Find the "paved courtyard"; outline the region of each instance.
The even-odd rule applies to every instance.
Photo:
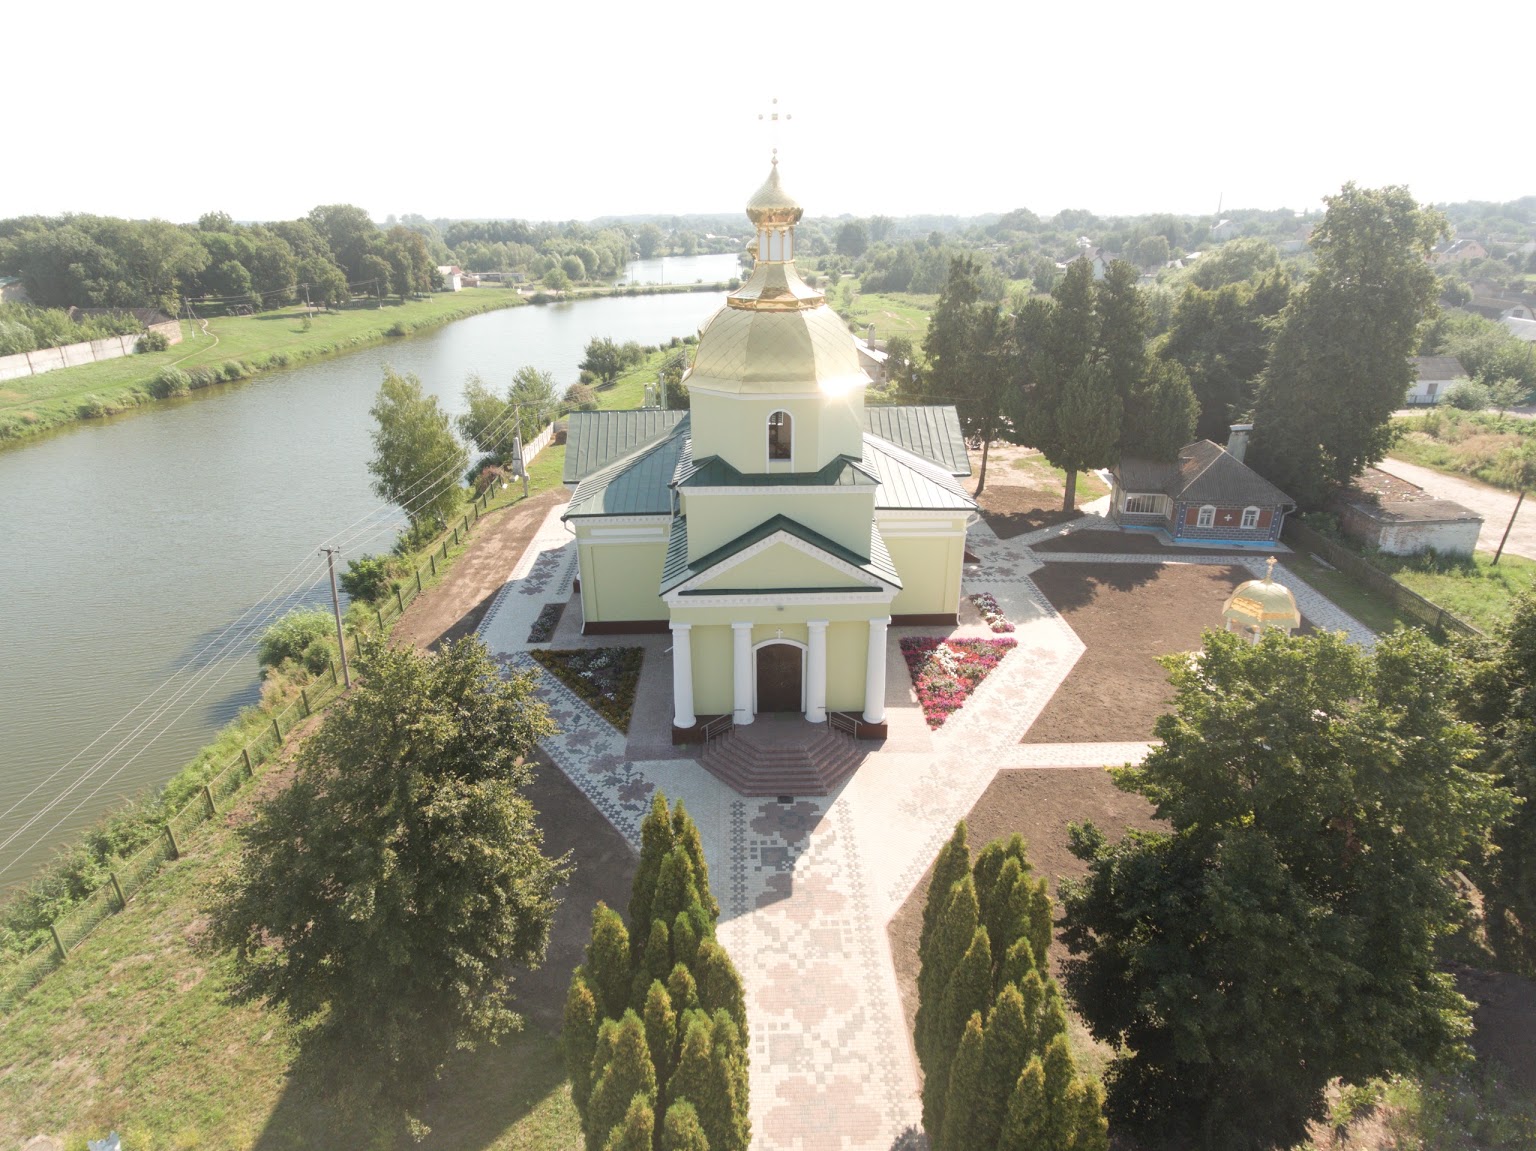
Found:
[[[670,636],[580,638],[580,603],[570,602],[550,647],[643,645],[646,655],[631,733],[619,734],[553,677],[544,676],[542,690],[561,731],[544,750],[637,850],[641,820],[655,791],[683,800],[699,826],[721,912],[719,935],[744,977],[751,1034],[753,1147],[778,1151],[885,1151],[920,1115],[917,1065],[904,1019],[886,926],[926,871],[938,848],[1002,769],[1097,768],[1141,758],[1146,743],[1019,744],[1085,648],[1028,578],[1044,563],[1149,563],[1161,557],[1034,551],[1031,545],[1067,529],[1049,528],[1004,542],[978,521],[967,541],[980,562],[966,566],[964,592],[990,591],[1015,625],[1018,644],[961,710],[938,732],[926,727],[897,644],[904,634],[945,634],[934,629],[890,628],[886,692],[890,738],[836,794],[786,803],[742,798],[670,744]],[[527,632],[544,603],[570,601],[577,556],[556,507],[548,516],[479,628],[490,650],[507,666],[532,666]],[[1275,575],[1291,587],[1305,616],[1318,628],[1343,630],[1364,646],[1375,636],[1280,566]],[[1160,562],[1242,564],[1262,576],[1265,556],[1176,554]],[[1102,527],[1104,522],[1090,514],[1070,527]]]

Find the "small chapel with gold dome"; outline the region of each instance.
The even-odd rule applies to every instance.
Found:
[[[563,518],[577,539],[583,634],[672,632],[673,739],[695,739],[707,718],[728,716],[742,726],[764,712],[799,712],[812,724],[840,712],[859,720],[862,732],[883,735],[890,626],[956,622],[967,531],[977,508],[957,480],[971,473],[954,407],[865,404],[869,384],[848,326],[794,268],[795,230],[804,210],[783,190],[776,157],[767,180],[746,205],[756,233],[754,271],[704,326],[686,380],[691,409],[581,412],[570,417],[564,481],[575,488]]]

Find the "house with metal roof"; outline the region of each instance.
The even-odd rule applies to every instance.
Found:
[[[1272,546],[1279,538],[1286,513],[1295,507],[1292,499],[1246,465],[1243,459],[1251,425],[1233,425],[1227,447],[1203,439],[1185,446],[1172,462],[1125,457],[1112,471],[1111,518],[1123,529],[1162,533],[1173,543]]]
[[[813,724],[846,713],[867,733],[883,734],[888,628],[893,624],[954,623],[958,616],[965,535],[977,507],[957,481],[971,472],[956,411],[950,406],[865,406],[869,378],[845,324],[794,269],[795,229],[803,210],[783,191],[776,160],[767,180],[747,205],[757,235],[754,273],[705,325],[687,376],[690,410],[574,412],[568,429],[565,482],[575,489],[562,518],[576,537],[584,634],[671,632],[674,740],[692,741],[715,716],[745,726],[765,712],[798,712]]]

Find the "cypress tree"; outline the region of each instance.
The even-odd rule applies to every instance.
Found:
[[[690,1013],[687,1019],[685,1032],[677,1067],[670,1084],[670,1097],[673,1104],[686,1100],[694,1107],[711,1151],[721,1151],[731,1119],[723,1109],[730,1101],[712,1097],[711,1051],[712,1047],[712,1023],[703,1013]]]
[[[1029,896],[1029,923],[1028,936],[1034,956],[1043,968],[1048,950],[1053,937],[1053,904],[1047,889],[1047,881],[1042,877],[1034,886]]]
[[[631,1005],[638,1010],[642,1008],[652,982],[666,980],[673,966],[667,924],[659,919],[652,921],[643,952],[635,957],[635,972],[631,987]]]
[[[941,1137],[934,1144],[938,1151],[971,1151],[987,1146],[979,1138],[979,1114],[982,1103],[984,1044],[982,1020],[979,1012],[973,1012],[966,1024],[949,1075]]]
[[[729,1119],[721,1141],[710,1139],[710,1145],[720,1151],[747,1151],[750,1144],[751,1129],[748,1105],[748,1058],[741,1033],[727,1011],[717,1010],[712,1019],[710,1059],[710,1089],[718,1099],[729,1103],[725,1111]]]
[[[633,884],[629,910],[631,925],[648,925],[653,918],[651,907],[662,861],[672,849],[674,843],[671,820],[665,796],[659,792],[654,796],[650,811],[642,822],[640,860]]]
[[[1068,1097],[1075,1077],[1075,1069],[1064,1034],[1058,1034],[1047,1043],[1042,1061],[1047,1112],[1043,1135],[1047,1147],[1069,1149],[1079,1121],[1078,1109]]]
[[[699,1009],[700,1004],[696,981],[689,970],[680,962],[674,966],[668,978],[667,987],[669,999],[675,1009],[680,1014],[687,1011]]]
[[[1017,936],[1015,917],[1011,916],[1016,888],[1025,883],[1022,869],[1016,859],[1004,856],[996,873],[987,885],[983,885],[978,871],[977,890],[981,905],[982,923],[986,927],[994,954],[1000,962]]]
[[[1009,1100],[997,1151],[1059,1151],[1045,1143],[1048,1114],[1043,1067],[1039,1058],[1032,1058],[1021,1073]]]
[[[990,951],[985,930],[978,925],[973,930],[971,942],[955,968],[930,1026],[923,1068],[925,1077],[922,1098],[924,1128],[937,1146],[944,1146],[943,1132],[950,1071],[967,1021],[972,1013],[986,1009],[991,987],[991,966]],[[963,887],[970,887],[968,876]]]
[[[951,889],[971,868],[965,820],[956,824],[955,830],[938,855],[924,906],[919,945],[919,959],[924,961],[929,942],[947,905]]]
[[[1108,1124],[1104,1112],[1104,1090],[1097,1081],[1079,1078],[1074,1083],[1069,1095],[1069,1105],[1073,1107],[1075,1114],[1072,1151],[1108,1151]]]
[[[725,1010],[736,1025],[741,1035],[745,1036],[747,1032],[743,989],[738,974],[722,946],[714,938],[700,941],[693,969],[696,974],[700,1005],[711,1014],[718,1010]]]
[[[661,1142],[661,1151],[709,1151],[709,1146],[694,1106],[688,1100],[678,1100],[670,1105],[666,1111]]]
[[[656,1123],[650,1097],[644,1094],[636,1094],[632,1099],[620,1123],[612,1128],[603,1147],[603,1151],[652,1151]]]
[[[601,1151],[614,1127],[623,1122],[631,1100],[638,1094],[654,1100],[657,1090],[657,1082],[647,1043],[643,1021],[631,1010],[626,1010],[621,1020],[616,1023],[605,1024],[605,1030],[611,1030],[612,1055],[596,1076],[589,1103],[587,1122],[585,1126],[587,1151]]]
[[[663,985],[657,980],[650,985],[644,1004],[643,1021],[648,1048],[661,1090],[658,1099],[658,1105],[664,1105],[666,1098],[665,1088],[671,1077],[678,1038],[678,1016]]]
[[[926,1076],[930,1074],[928,1064],[933,1055],[933,1040],[945,990],[953,973],[971,942],[979,922],[979,907],[972,878],[968,869],[952,887],[943,913],[934,928],[927,954],[920,968],[918,979],[919,1003],[916,1021],[915,1045]]]
[[[999,993],[1010,984],[1021,985],[1026,976],[1034,971],[1036,966],[1034,955],[1027,939],[1020,937],[1012,943],[999,967],[996,983]]]
[[[708,869],[698,829],[686,811],[683,803],[680,799],[674,806],[672,815],[674,844],[683,848],[691,861],[693,873],[700,892],[701,902],[712,923],[719,915],[719,908],[710,888]]]
[[[629,1004],[631,977],[631,957],[628,933],[621,917],[604,903],[600,902],[594,907],[592,934],[586,954],[585,977],[597,1001],[601,1015],[606,1018],[619,1019]]]
[[[585,1119],[591,1088],[591,1073],[600,1021],[596,1001],[582,974],[582,969],[578,968],[572,978],[565,1006],[561,1038],[567,1071],[571,1084],[573,1102],[580,1116]]]
[[[675,847],[662,861],[651,911],[654,918],[672,922],[679,913],[702,901],[693,864],[687,852],[680,847]]]
[[[978,855],[972,870],[973,879],[984,910],[983,914],[985,918],[988,901],[1006,858],[1003,841],[993,840],[985,845]]]
[[[672,954],[675,963],[690,965],[694,962],[700,938],[710,935],[709,922],[701,905],[696,903],[686,910],[678,913],[672,924],[671,937]]]
[[[1027,1046],[1029,1034],[1022,995],[1017,987],[1010,984],[1003,987],[985,1025],[981,1086],[977,1107],[977,1116],[974,1129],[976,1146],[986,1148],[994,1147],[1000,1137],[1007,1101],[1029,1055]]]

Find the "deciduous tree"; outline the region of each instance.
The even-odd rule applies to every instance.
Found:
[[[415,374],[400,375],[386,366],[384,380],[370,413],[376,423],[372,433],[374,455],[367,466],[374,477],[373,489],[382,498],[402,507],[413,526],[445,522],[458,508],[463,496],[458,480],[468,466],[468,454],[451,430],[449,416],[440,409],[436,396],[427,395]]]

